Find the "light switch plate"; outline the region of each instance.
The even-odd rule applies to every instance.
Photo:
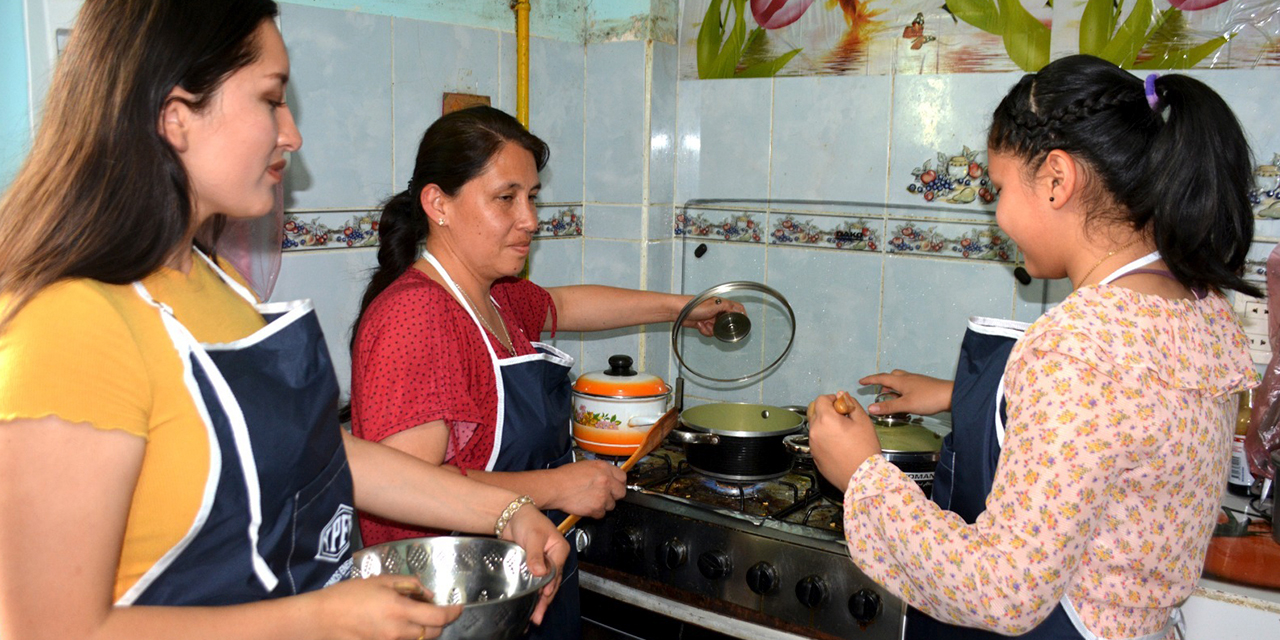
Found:
[[[1233,307],[1236,312],[1248,340],[1250,352],[1254,363],[1264,365],[1269,364],[1272,356],[1272,347],[1269,334],[1269,311],[1267,297],[1257,298],[1236,292],[1233,299]]]

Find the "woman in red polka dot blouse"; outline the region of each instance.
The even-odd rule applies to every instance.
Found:
[[[356,436],[380,442],[479,480],[526,495],[556,521],[570,514],[599,518],[625,494],[625,474],[603,461],[574,461],[569,445],[571,356],[538,342],[542,331],[592,331],[674,320],[689,296],[585,285],[545,289],[516,277],[525,264],[537,221],[534,200],[540,188],[538,172],[548,160],[548,146],[506,113],[486,106],[446,114],[429,127],[420,144],[410,186],[385,203],[380,222],[379,268],[365,292],[353,342],[352,427]],[[572,638],[578,635],[576,563],[572,557],[565,565],[565,582],[533,637]],[[428,534],[422,529],[363,515],[360,528],[367,544]],[[714,300],[691,314],[687,324],[708,335],[718,311],[743,310],[741,304]]]

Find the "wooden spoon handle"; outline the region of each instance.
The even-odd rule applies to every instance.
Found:
[[[837,412],[843,415],[848,415],[852,412],[854,407],[852,399],[845,391],[837,391],[837,396],[834,402],[834,407]]]
[[[678,417],[675,407],[665,413],[650,429],[643,440],[627,460],[619,467],[624,473],[632,469],[637,462],[657,448],[662,441],[678,423]],[[568,532],[581,518],[577,515],[570,515],[558,525],[558,529],[562,534]]]

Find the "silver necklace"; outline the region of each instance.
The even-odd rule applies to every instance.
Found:
[[[499,335],[480,312],[479,307],[470,299],[461,286],[456,287],[486,329],[497,338]],[[514,354],[514,347],[512,339],[506,328],[500,312],[496,308],[494,309],[498,316],[499,322],[503,329],[500,340],[509,353]],[[502,338],[505,338],[505,342],[502,342]]]

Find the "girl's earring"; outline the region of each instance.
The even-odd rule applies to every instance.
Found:
[[[1054,202],[1055,200],[1056,199],[1052,196],[1050,196],[1049,199],[1050,202]]]
[[[445,222],[444,217],[442,216],[437,219],[438,226],[444,226]]]

